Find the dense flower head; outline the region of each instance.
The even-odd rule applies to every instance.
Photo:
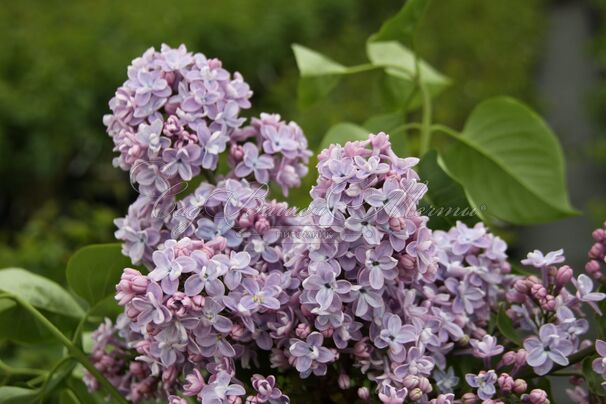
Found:
[[[188,181],[202,169],[216,169],[219,153],[224,151],[235,129],[239,128],[245,120],[240,117],[240,110],[250,107],[250,98],[252,94],[248,85],[239,73],[232,74],[224,69],[220,60],[209,58],[202,54],[188,52],[184,44],[175,49],[163,44],[159,52],[150,47],[141,57],[136,58],[128,68],[128,78],[118,90],[109,103],[112,113],[104,117],[104,122],[119,154],[114,161],[114,165],[131,172],[132,178],[143,188],[162,192],[167,185],[181,180]]]
[[[151,49],[130,65],[127,80],[110,103],[113,114],[104,119],[119,154],[114,163],[129,172],[140,193],[124,218],[116,219],[116,238],[123,241],[123,252],[148,272],[126,267],[116,288],[116,301],[124,310],[114,324],[105,321],[93,335],[92,362],[132,402],[157,399],[182,404],[189,398],[204,403],[287,403],[290,399],[274,374],[263,375],[247,371],[271,368],[289,378],[324,378],[344,392],[359,398],[397,404],[407,402],[439,404],[524,402],[548,404],[547,393],[517,374],[531,372],[543,376],[557,366],[568,366],[570,356],[588,345],[584,306],[602,315],[598,304],[606,295],[593,289],[605,254],[606,232],[596,229],[586,274],[575,277],[561,250],[545,253],[535,250],[521,262],[537,275],[513,274],[506,252],[507,244],[482,224],[457,223],[448,230],[432,230],[417,209],[428,188],[413,169],[419,159],[397,157],[386,133],[370,134],[367,140],[330,146],[318,155],[317,182],[311,191],[312,204],[302,213],[269,198],[270,184],[276,183],[285,195],[302,181],[311,154],[304,134],[296,123],[283,121],[278,114],[262,114],[245,127],[239,111],[249,107],[250,90],[240,75],[225,71],[218,60],[163,45],[159,53]],[[593,370],[606,376],[606,344],[597,340]],[[456,363],[460,358],[483,362],[483,368],[465,375]],[[205,178],[189,195],[183,183],[203,172]],[[227,174],[214,176],[222,152],[227,152]],[[84,379],[91,390],[100,387],[91,375]],[[585,390],[578,386],[569,394],[585,399]],[[514,331],[504,332],[502,322],[509,322]]]

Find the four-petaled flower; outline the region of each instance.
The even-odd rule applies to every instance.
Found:
[[[469,385],[473,388],[477,388],[477,394],[480,399],[485,400],[489,400],[496,393],[496,389],[494,385],[497,381],[497,376],[494,370],[490,370],[486,372],[482,370],[478,375],[470,374],[466,374],[465,379]]]
[[[570,340],[568,340],[566,335],[559,331],[554,324],[549,323],[542,326],[539,331],[539,337],[534,336],[527,338],[524,342],[524,347],[528,353],[527,362],[532,367],[537,375],[545,375],[552,369],[554,362],[562,366],[568,365],[569,361],[567,356],[571,354],[573,350],[573,346]]]

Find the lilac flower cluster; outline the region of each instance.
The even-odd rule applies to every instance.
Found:
[[[606,298],[605,294],[592,291],[593,283],[588,276],[581,274],[575,279],[571,268],[566,265],[558,267],[554,265],[564,262],[563,250],[558,250],[544,255],[539,251],[533,252],[521,263],[532,266],[541,271],[541,279],[535,276],[517,279],[506,296],[512,304],[508,312],[520,330],[528,332],[532,335],[524,340],[524,347],[527,352],[526,362],[532,367],[537,375],[545,375],[556,365],[565,366],[569,365],[568,356],[580,349],[582,336],[586,333],[589,327],[588,322],[583,318],[582,303],[586,304],[599,312],[596,303]],[[571,284],[576,289],[576,293],[571,292],[565,287]]]
[[[110,102],[111,114],[104,117],[104,122],[119,154],[113,164],[125,170],[135,170],[132,175],[142,187],[150,187],[160,192],[165,191],[164,187],[176,178],[187,181],[199,173],[201,168],[212,170],[216,168],[219,154],[224,151],[233,131],[241,126],[244,121],[239,115],[241,109],[250,107],[250,98],[252,94],[248,85],[239,73],[230,74],[218,59],[210,59],[200,53],[192,54],[182,45],[176,49],[163,44],[159,52],[150,47],[141,57],[134,59],[128,70],[128,79],[116,92]]]
[[[259,118],[252,118],[251,125],[236,131],[232,137],[229,146],[229,161],[233,169],[233,175],[238,178],[246,178],[264,184],[274,181],[281,187],[283,193],[286,197],[290,188],[300,186],[301,180],[308,172],[307,164],[312,153],[308,148],[307,141],[300,127],[294,122],[287,123],[281,120],[280,115],[262,113]]]
[[[311,191],[312,203],[306,211],[295,213],[287,204],[268,199],[268,185],[275,181],[285,195],[306,175],[310,152],[300,126],[282,121],[279,115],[262,114],[245,127],[239,111],[249,106],[250,91],[240,75],[226,72],[219,61],[163,45],[160,52],[149,50],[129,67],[129,78],[109,104],[113,113],[104,120],[119,152],[114,164],[128,171],[141,193],[124,218],[117,219],[116,238],[123,241],[123,251],[135,264],[144,263],[148,273],[126,267],[116,288],[116,299],[124,311],[114,323],[106,322],[94,333],[92,359],[98,370],[132,402],[159,399],[178,404],[193,400],[203,403],[286,403],[290,400],[274,375],[244,374],[243,369],[273,368],[289,380],[321,377],[345,396],[394,404],[409,402],[436,404],[515,402],[549,404],[547,393],[520,375],[532,372],[540,376],[570,364],[571,355],[586,347],[587,320],[583,316],[583,304],[601,314],[598,304],[606,295],[592,289],[605,253],[606,230],[596,230],[586,275],[574,277],[560,250],[545,254],[534,250],[522,263],[538,269],[537,276],[514,275],[506,255],[507,244],[480,223],[470,226],[460,222],[447,231],[432,231],[416,209],[427,189],[413,169],[418,159],[395,156],[386,133],[371,134],[367,140],[331,146],[318,155],[318,181]],[[483,370],[464,375],[455,362],[467,355],[481,359]],[[606,378],[606,344],[597,340],[593,369]],[[182,183],[203,172],[207,176],[190,195],[177,199]],[[493,325],[496,313],[509,320],[519,339]],[[230,169],[225,176],[214,175],[223,151]],[[584,400],[591,395],[579,385],[570,393]],[[98,388],[97,381],[88,374],[84,380],[92,391]],[[474,391],[461,395],[463,379]]]
[[[123,253],[131,258],[134,263],[151,265],[153,249],[171,236],[166,231],[166,224],[175,208],[178,193],[184,192],[184,183],[203,171],[207,173],[217,168],[220,156],[224,151],[232,168],[227,178],[246,178],[253,182],[266,185],[275,180],[286,196],[289,188],[300,185],[302,176],[306,175],[310,153],[304,133],[296,123],[281,121],[279,115],[261,114],[261,118],[253,118],[250,126],[240,128],[245,121],[240,115],[241,110],[250,107],[251,91],[239,73],[229,74],[218,59],[209,59],[201,54],[188,52],[184,45],[174,49],[162,44],[160,52],[150,49],[132,62],[128,69],[128,79],[118,90],[110,102],[111,114],[104,117],[105,124],[119,154],[113,164],[129,172],[132,182],[141,195],[129,209],[128,215],[115,221],[118,228],[116,238],[123,241]]]

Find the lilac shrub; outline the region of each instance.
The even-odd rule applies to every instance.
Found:
[[[123,242],[123,252],[143,268],[125,268],[114,297],[123,310],[115,322],[105,321],[93,335],[92,360],[97,368],[129,401],[161,400],[176,403],[286,403],[306,389],[309,379],[321,378],[330,391],[345,400],[378,400],[385,403],[549,403],[546,391],[538,386],[535,378],[572,364],[580,354],[601,354],[592,364],[596,373],[605,376],[605,343],[597,341],[595,349],[585,336],[589,328],[582,309],[589,308],[601,315],[599,304],[606,296],[594,288],[604,256],[604,230],[596,231],[586,274],[575,278],[561,250],[545,254],[534,250],[522,263],[535,273],[526,276],[512,269],[505,242],[481,223],[470,225],[458,222],[449,230],[432,230],[418,208],[428,188],[414,169],[419,159],[397,157],[386,133],[369,134],[368,139],[330,146],[318,155],[317,178],[309,208],[299,212],[269,197],[274,182],[285,196],[307,173],[311,153],[301,127],[274,114],[262,114],[247,125],[239,113],[250,106],[251,91],[240,75],[227,72],[219,60],[162,45],[160,53],[150,48],[128,68],[128,79],[110,102],[112,113],[104,119],[118,155],[113,164],[129,173],[140,194],[124,218],[116,219],[116,237]],[[578,382],[569,394],[581,402],[588,402],[586,386]],[[184,183],[201,174],[205,178],[186,196]],[[89,374],[84,379],[91,390],[99,389],[98,381]],[[471,363],[471,371],[460,362]]]

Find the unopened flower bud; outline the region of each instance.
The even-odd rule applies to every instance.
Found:
[[[464,404],[476,404],[478,403],[478,399],[476,395],[473,393],[466,393],[462,396],[461,401],[461,403]]]
[[[605,254],[606,250],[603,244],[601,243],[594,243],[589,252],[589,257],[595,259],[600,259],[598,260],[604,259]]]
[[[370,397],[370,393],[368,388],[366,387],[359,387],[357,391],[358,397],[362,400],[366,401],[369,400]]]
[[[546,289],[543,285],[539,284],[534,284],[531,289],[531,294],[535,299],[540,300],[544,298],[547,294],[547,290]]]
[[[528,397],[529,402],[532,404],[545,404],[549,403],[549,401],[547,395],[545,391],[541,389],[533,389],[530,393]]]
[[[498,378],[498,383],[499,387],[503,392],[508,393],[512,391],[514,384],[514,380],[510,375],[506,373],[502,373]]]
[[[338,383],[339,387],[343,390],[346,390],[350,388],[351,386],[351,381],[350,377],[346,374],[345,373],[341,373],[338,378]]]
[[[420,377],[419,379],[419,383],[418,388],[420,388],[423,392],[424,393],[430,393],[433,389],[431,384],[427,377]]]
[[[601,271],[600,264],[597,260],[593,259],[594,260],[590,260],[585,266],[585,269],[588,274],[595,279],[597,279],[601,277]]]
[[[266,217],[260,216],[255,223],[255,230],[258,234],[262,235],[266,233],[271,227],[270,223],[269,222]]]
[[[514,364],[516,359],[516,353],[513,351],[509,351],[505,353],[502,358],[502,361],[505,366],[508,366]]]
[[[309,325],[307,324],[301,323],[297,325],[295,332],[295,333],[298,337],[302,339],[306,339],[309,334],[311,333],[311,329]]]
[[[598,242],[606,241],[606,232],[604,229],[600,228],[593,231],[592,234],[593,239]]]
[[[407,388],[409,390],[411,390],[419,385],[420,378],[418,376],[414,375],[407,375],[403,380],[403,386]]]
[[[512,389],[514,393],[519,394],[521,394],[525,392],[527,388],[527,384],[525,380],[521,379],[516,379],[514,382],[513,389]]]
[[[415,388],[411,390],[408,395],[408,399],[415,401],[419,400],[423,395],[423,391],[419,388]]]
[[[572,278],[573,274],[573,272],[572,268],[567,265],[564,265],[558,269],[556,276],[556,284],[558,287],[562,287],[567,284],[569,283]]]

